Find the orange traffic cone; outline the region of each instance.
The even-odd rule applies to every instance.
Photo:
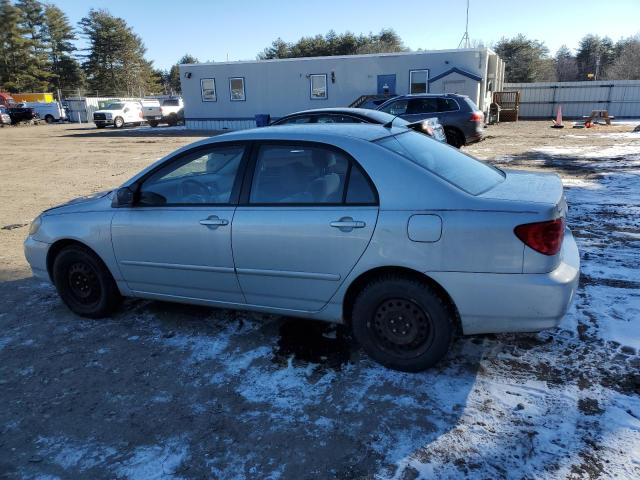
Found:
[[[552,128],[564,128],[562,117],[562,108],[560,104],[558,107],[556,119],[553,121],[555,125],[552,125]]]

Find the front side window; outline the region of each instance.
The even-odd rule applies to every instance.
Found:
[[[408,100],[399,100],[391,103],[382,108],[381,110],[394,116],[401,115],[407,113],[408,104]]]
[[[230,89],[231,101],[245,101],[245,86],[243,77],[238,77],[229,79]]]
[[[427,93],[428,85],[428,70],[411,70],[410,73],[410,94],[416,94]]]
[[[250,204],[342,204],[349,163],[349,158],[335,150],[317,146],[293,145],[266,145],[261,147],[258,153],[251,189]]]
[[[213,78],[206,78],[201,80],[201,97],[203,102],[213,102],[217,101],[217,96],[216,92],[215,79]]]
[[[140,188],[138,205],[147,206],[210,204],[229,204],[238,171],[245,150],[245,146],[213,146],[205,149],[199,149],[183,155],[177,160],[170,163],[155,172],[143,182]]]
[[[413,131],[379,139],[377,143],[399,154],[466,192],[475,195],[485,192],[504,180],[504,174],[499,170],[440,142],[435,142],[427,136]]]
[[[311,74],[310,77],[310,87],[311,91],[310,93],[311,99],[327,99],[327,74]]]

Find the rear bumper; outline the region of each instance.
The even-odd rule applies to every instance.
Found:
[[[552,272],[541,274],[504,274],[449,272],[424,272],[440,284],[449,293],[459,312],[464,334],[512,332],[533,332],[557,326],[568,310],[578,285],[580,272],[580,261],[578,249],[571,232],[567,229],[563,243],[560,263]]]
[[[31,268],[33,276],[46,281],[50,281],[49,275],[47,269],[46,261],[48,250],[51,244],[35,240],[31,237],[27,237],[24,243],[24,251],[25,257]]]
[[[476,129],[466,134],[465,137],[466,144],[470,144],[475,143],[482,140],[484,137],[484,132],[480,126],[480,129]]]

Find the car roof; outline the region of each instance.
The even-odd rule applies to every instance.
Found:
[[[345,107],[329,107],[327,108],[311,109],[299,111],[283,116],[282,118],[287,117],[304,114],[332,113],[340,113],[358,115],[366,115],[371,110],[367,109]]]
[[[421,93],[417,94],[406,94],[398,96],[393,98],[393,100],[404,98],[428,98],[451,97],[466,97],[466,95],[457,94],[453,93]]]
[[[209,139],[215,141],[252,140],[303,140],[312,141],[317,140],[327,141],[332,138],[354,138],[369,141],[375,140],[408,131],[405,127],[395,126],[387,128],[379,124],[353,123],[343,123],[339,124],[304,124],[282,125],[235,131],[216,136]]]

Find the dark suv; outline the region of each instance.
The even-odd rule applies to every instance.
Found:
[[[447,143],[458,148],[464,145],[476,142],[483,138],[484,115],[469,97],[456,94],[413,94],[394,97],[381,105],[377,109],[400,117],[412,123],[426,118],[437,117],[440,123],[444,128],[447,139]]]

